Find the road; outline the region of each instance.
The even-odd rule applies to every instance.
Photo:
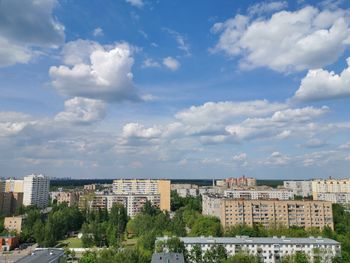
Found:
[[[30,254],[31,254],[32,250],[33,252],[37,246],[37,244],[35,244],[25,249],[21,250],[12,251],[4,254],[5,253],[0,253],[0,262],[7,263],[13,263],[22,258]]]

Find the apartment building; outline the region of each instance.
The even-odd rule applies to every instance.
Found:
[[[113,205],[114,204],[122,204],[126,208],[128,216],[133,217],[142,211],[143,207],[147,201],[150,201],[152,205],[160,207],[161,198],[159,194],[142,195],[142,194],[123,195],[117,194],[110,195],[106,195],[101,194],[101,195],[90,195],[81,196],[79,202],[79,208],[82,209],[92,209],[90,210],[107,209],[109,212]]]
[[[194,184],[171,184],[171,191],[176,191],[179,196],[182,197],[195,197],[199,195],[199,186]]]
[[[155,195],[160,195],[160,205],[159,207],[161,210],[170,211],[170,197],[171,187],[170,180],[165,180],[143,179],[118,179],[113,181],[113,193],[120,195],[148,195],[146,196]]]
[[[25,177],[24,176],[23,183],[23,194],[24,192],[23,200],[23,204],[26,206],[31,205],[35,205],[39,207],[40,208],[44,208],[48,206],[49,199],[49,195],[50,179],[47,177],[41,174],[37,175],[38,174],[33,174]]]
[[[318,197],[320,193],[350,193],[350,179],[335,179],[329,178],[331,179],[319,180],[313,180],[312,183],[312,191],[313,199],[318,201]]]
[[[333,257],[334,257],[341,252],[341,246],[339,242],[331,239],[318,237],[318,238],[311,237],[307,238],[273,237],[269,238],[258,238],[243,236],[238,236],[234,237],[181,237],[180,239],[184,244],[186,251],[189,252],[196,246],[200,248],[203,254],[217,245],[222,245],[225,249],[228,255],[231,256],[241,252],[245,252],[252,255],[258,256],[263,263],[280,263],[284,256],[292,255],[297,252],[303,252],[313,261],[316,256],[321,256],[324,263],[331,263]],[[169,237],[157,238],[156,242],[163,242],[169,239]]]
[[[50,193],[52,201],[53,200],[57,200],[57,202],[58,204],[67,203],[68,206],[72,206],[78,204],[79,200],[79,193],[74,191],[65,192],[61,191],[59,192],[52,192]]]
[[[283,184],[284,188],[289,190],[293,191],[293,194],[298,196],[307,197],[312,195],[312,181],[310,180],[303,180],[299,181],[296,180],[292,181],[284,181]]]
[[[22,205],[23,203],[23,193],[3,192],[1,192],[0,195],[0,215],[7,216],[15,213],[16,209]]]
[[[19,192],[23,192],[23,180],[9,179],[5,181],[5,192],[15,192],[15,193]]]
[[[22,228],[23,218],[19,216],[20,217],[16,217],[12,216],[14,217],[5,217],[4,222],[4,228],[9,231],[15,231],[19,234],[20,233]]]
[[[344,204],[342,205],[349,204],[350,204],[350,193],[317,193],[316,200],[328,201],[333,203]]]
[[[262,190],[240,190],[236,189],[238,190],[225,190],[224,192],[224,196],[228,198],[237,199],[253,200],[262,199],[268,199],[285,200],[289,200],[293,199],[294,196],[293,191],[289,190],[276,189]]]
[[[218,180],[216,181],[216,185],[221,187],[234,188],[241,187],[245,188],[254,187],[256,186],[256,179],[254,178],[242,176],[243,177],[233,178],[227,178],[222,180]]]
[[[219,217],[223,228],[239,224],[245,224],[251,226],[256,224],[260,224],[266,227],[277,226],[281,225],[286,227],[297,226],[305,228],[317,227],[318,228],[323,228],[327,226],[333,229],[333,221],[332,204],[331,202],[321,201],[271,200],[241,200],[233,199],[217,196],[204,195],[202,198],[202,214]]]

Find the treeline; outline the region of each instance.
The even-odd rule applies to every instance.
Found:
[[[67,234],[72,231],[79,231],[84,221],[84,217],[77,207],[69,207],[65,204],[61,204],[59,205],[54,205],[51,211],[47,214],[42,214],[38,208],[34,207],[27,209],[26,214],[26,219],[24,222],[20,236],[21,242],[30,243],[34,242],[38,243],[42,247],[52,247],[56,245],[58,241],[66,237]]]

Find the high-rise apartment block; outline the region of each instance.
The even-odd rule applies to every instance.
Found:
[[[170,211],[170,195],[171,189],[170,184],[170,180],[165,180],[143,179],[118,179],[113,181],[113,193],[117,195],[149,195],[147,196],[155,195],[159,195],[160,199],[160,203],[159,208],[165,211]]]
[[[294,195],[292,191],[289,190],[279,189],[255,190],[242,190],[236,189],[238,190],[225,190],[224,192],[224,196],[230,198],[236,199],[253,200],[269,199],[284,200],[288,200],[293,199]]]
[[[23,203],[23,193],[3,192],[1,192],[0,195],[0,215],[2,215],[7,216],[15,213],[16,209],[22,205]]]
[[[24,177],[23,182],[23,191],[24,195],[23,200],[23,204],[26,206],[31,205],[35,205],[39,207],[40,208],[44,208],[48,206],[49,199],[49,195],[50,179],[42,174],[36,175],[37,174],[33,174],[28,176]]]
[[[240,200],[208,195],[204,195],[202,200],[202,214],[219,217],[223,228],[239,224],[245,224],[251,226],[256,224],[260,224],[266,227],[277,226],[281,225],[287,227],[296,226],[306,228],[316,227],[319,228],[323,228],[327,226],[333,229],[333,219],[332,206],[331,202],[319,201],[300,201],[290,200],[286,201],[280,200]]]
[[[23,192],[23,180],[9,179],[5,181],[5,192],[13,192],[17,193],[19,192]]]
[[[302,181],[295,180],[291,181],[284,181],[283,184],[284,188],[289,190],[293,191],[293,194],[298,196],[307,197],[312,195],[312,181],[310,180],[304,180]]]
[[[257,179],[253,178],[242,176],[243,177],[235,178],[228,178],[221,180],[217,180],[216,183],[217,186],[225,187],[230,188],[244,188],[255,187],[256,185],[256,180]]]
[[[319,180],[313,180],[312,183],[312,191],[313,199],[316,200],[328,200],[333,202],[338,200],[342,200],[342,204],[347,199],[346,195],[344,196],[343,194],[350,194],[350,179],[335,179],[329,178],[331,179]]]

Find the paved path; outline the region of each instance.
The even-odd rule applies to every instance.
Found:
[[[0,253],[0,262],[3,263],[13,263],[22,258],[30,254],[31,254],[32,250],[33,252],[37,246],[37,244],[34,244],[34,245],[22,250],[18,250],[12,251],[9,253]]]

